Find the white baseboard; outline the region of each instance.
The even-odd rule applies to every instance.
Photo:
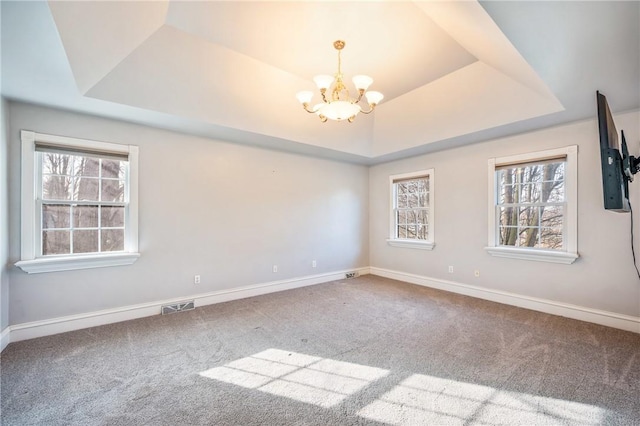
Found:
[[[181,302],[187,300],[194,300],[197,307],[292,289],[333,281],[345,278],[345,273],[355,271],[362,275],[369,274],[369,267],[329,273],[283,280],[189,296],[174,299],[158,301],[147,303],[56,318],[47,320],[11,325],[2,332],[2,350],[9,343],[81,329],[160,314],[161,306]]]
[[[10,327],[6,327],[0,334],[0,352],[2,352],[10,342],[10,331],[11,331]]]
[[[546,313],[611,327],[633,332],[640,333],[640,317],[631,316],[548,300],[470,285],[444,280],[426,277],[408,273],[373,267],[368,268],[371,274],[419,285],[447,291],[491,301],[520,307]]]

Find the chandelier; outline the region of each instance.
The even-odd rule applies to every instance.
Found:
[[[333,43],[334,47],[338,52],[338,69],[335,76],[327,75],[318,75],[314,77],[314,81],[320,91],[322,98],[322,102],[310,107],[310,102],[314,92],[308,91],[301,91],[296,96],[298,100],[307,112],[317,114],[322,122],[326,122],[329,119],[337,121],[347,120],[349,122],[353,122],[358,113],[368,114],[372,112],[376,106],[384,97],[382,93],[374,91],[367,91],[368,87],[372,84],[373,80],[371,77],[364,75],[357,75],[352,78],[353,82],[358,92],[357,98],[352,98],[349,94],[348,90],[344,83],[341,68],[341,51],[345,45],[345,41],[338,40]],[[364,111],[359,104],[364,94],[364,96],[370,109]],[[333,86],[330,90],[330,88],[333,82]]]

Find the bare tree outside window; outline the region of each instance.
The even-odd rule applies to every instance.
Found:
[[[52,152],[41,152],[42,170],[41,210],[42,220],[42,255],[49,255],[111,252],[124,250],[125,222],[125,208],[126,162],[112,159]]]
[[[395,190],[395,208],[396,238],[401,239],[409,239],[428,240],[428,214],[429,176],[401,181],[394,184]]]
[[[499,245],[506,246],[526,247],[559,250],[563,249],[563,226],[566,207],[564,182],[565,164],[564,159],[551,162],[517,165],[503,168],[497,171],[498,191],[497,215],[499,238]]]

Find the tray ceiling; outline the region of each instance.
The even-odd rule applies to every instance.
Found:
[[[177,1],[153,2],[84,2],[76,1],[28,2],[22,5],[3,1],[3,93],[8,97],[69,108],[228,140],[367,163],[409,155],[413,152],[443,149],[445,140],[457,144],[477,141],[469,135],[482,135],[518,123],[565,111],[563,103],[509,40],[484,6],[474,1],[456,2],[385,1],[369,2],[199,2]],[[304,112],[294,97],[299,90],[315,90],[312,79],[315,74],[335,74],[338,59],[331,43],[338,38],[347,41],[342,54],[342,69],[348,81],[355,74],[369,74],[375,79],[371,89],[384,92],[385,98],[372,115],[359,115],[354,123],[338,122],[321,123],[315,116]],[[5,34],[26,48],[47,38],[49,48],[43,59],[62,77],[37,100],[29,90],[18,90],[32,71],[20,76],[14,70],[37,60],[11,46],[6,56]],[[12,32],[15,22],[6,18],[25,19],[29,12],[40,26],[32,38]]]

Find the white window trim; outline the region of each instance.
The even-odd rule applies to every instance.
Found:
[[[390,210],[389,237],[386,241],[391,246],[396,247],[428,250],[432,250],[435,246],[434,221],[434,168],[415,172],[392,175],[389,178],[390,197],[389,212]],[[429,176],[429,193],[428,202],[429,206],[428,213],[428,230],[429,240],[401,239],[395,237],[395,225],[394,208],[395,202],[394,181],[398,180],[418,178],[424,176]]]
[[[535,261],[568,264],[573,263],[579,256],[577,249],[577,176],[577,159],[578,149],[577,145],[567,146],[567,147],[498,158],[492,158],[488,160],[488,246],[484,249],[492,256]],[[496,184],[496,167],[509,164],[548,160],[562,156],[566,157],[565,176],[566,213],[563,234],[563,238],[566,244],[563,250],[551,250],[528,248],[497,246],[496,207],[498,194]]]
[[[40,273],[114,266],[132,265],[139,257],[138,248],[138,146],[125,145],[43,134],[31,131],[21,130],[22,149],[21,198],[21,260],[14,264],[27,273]],[[129,207],[125,247],[125,252],[98,254],[38,257],[37,249],[39,245],[36,240],[40,237],[37,231],[36,219],[38,215],[36,211],[36,198],[37,190],[35,173],[37,169],[35,150],[36,142],[49,143],[66,147],[127,154],[129,159]]]

